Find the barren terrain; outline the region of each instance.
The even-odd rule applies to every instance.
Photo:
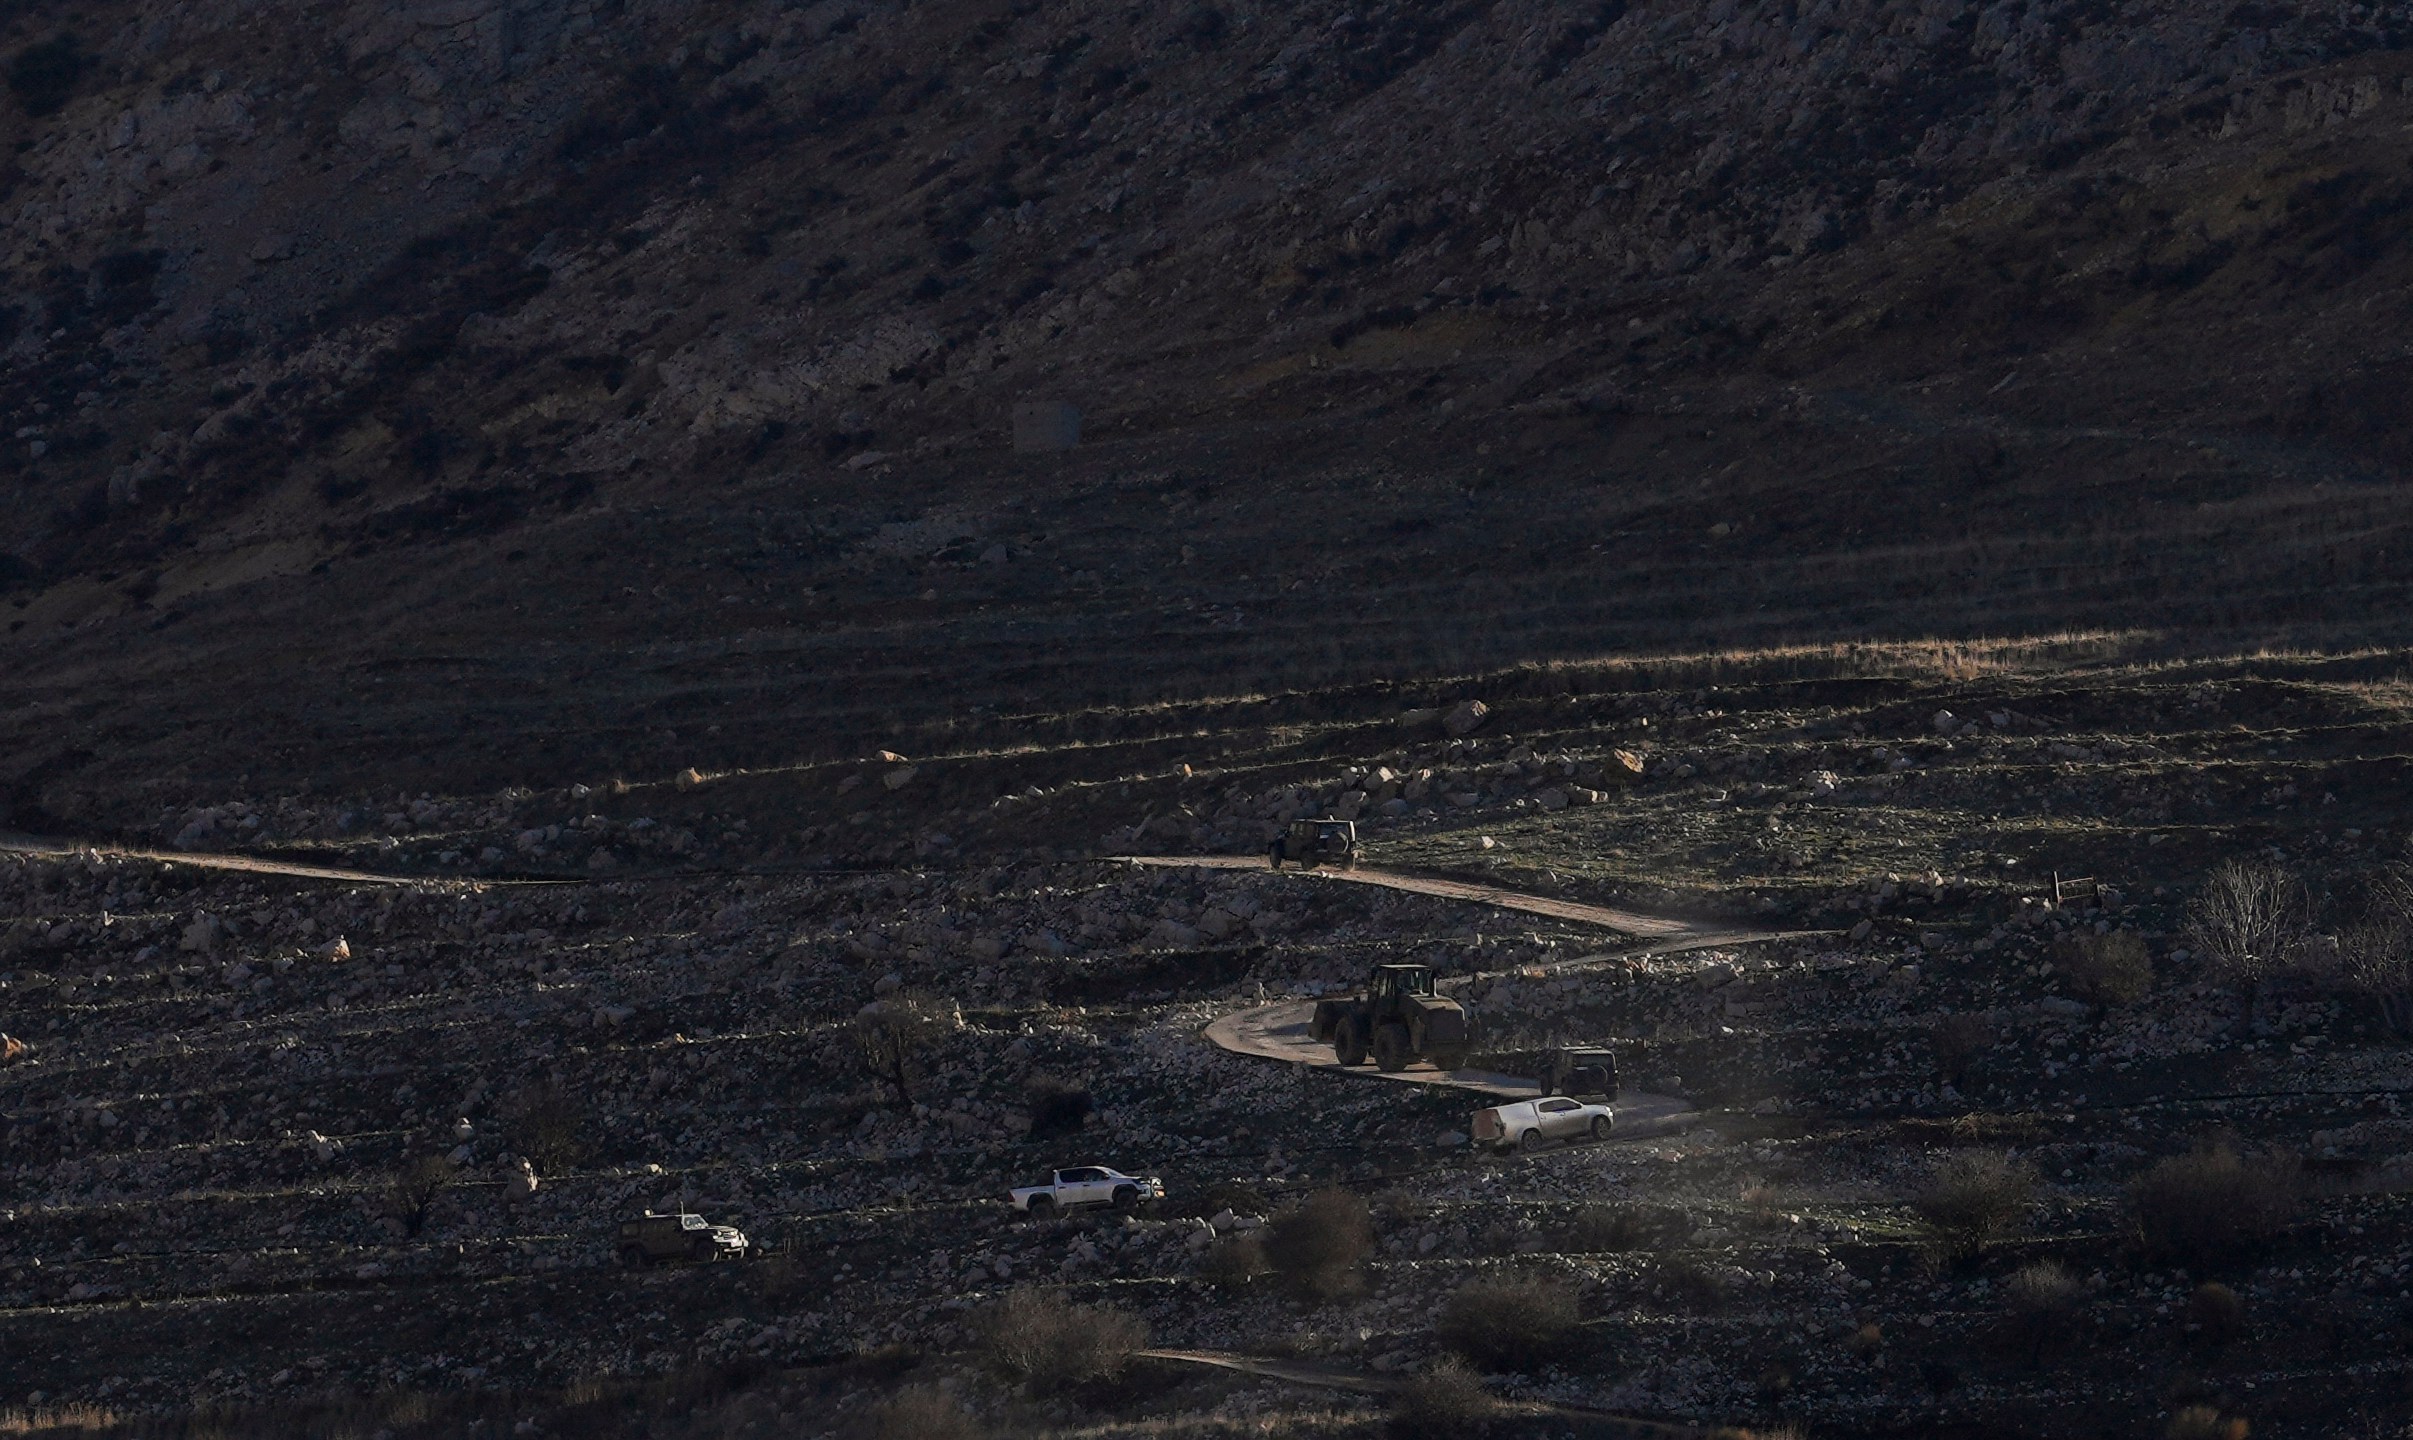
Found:
[[[2413,9],[2067,0],[1109,7],[1090,0],[334,0],[298,5],[28,0],[0,17],[0,1434],[721,1437],[1690,1435],[2389,1436],[2413,1423],[2408,585]],[[1429,963],[1476,1022],[1465,1073],[1340,1074],[1294,1027],[1381,961]],[[1499,1156],[1469,1147],[1470,1117],[1572,1045],[1613,1044],[1628,1087],[1619,1139]],[[747,1232],[746,1263],[624,1269],[613,1222],[680,1205]],[[1007,1189],[1091,1161],[1164,1178],[1168,1197],[1136,1212],[1019,1218]],[[1328,814],[1359,824],[1357,871],[1271,874],[1261,860],[1285,821]],[[1077,408],[1077,444],[1016,446],[1017,406]]]

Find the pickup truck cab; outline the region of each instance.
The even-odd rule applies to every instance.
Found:
[[[1091,1206],[1110,1206],[1122,1211],[1162,1198],[1165,1189],[1157,1177],[1132,1177],[1107,1167],[1091,1165],[1055,1170],[1048,1185],[1015,1188],[1009,1193],[1014,1209],[1042,1218],[1064,1209]]]
[[[1585,1138],[1607,1140],[1615,1123],[1610,1104],[1558,1095],[1496,1106],[1475,1112],[1470,1129],[1474,1142],[1503,1150],[1514,1148],[1532,1151],[1553,1140],[1568,1142]]]

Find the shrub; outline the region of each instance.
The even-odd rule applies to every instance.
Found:
[[[60,35],[21,50],[8,68],[7,85],[27,115],[38,118],[53,114],[64,107],[91,63],[73,36]]]
[[[2129,1197],[2139,1236],[2147,1250],[2195,1263],[2240,1251],[2275,1236],[2292,1220],[2299,1202],[2297,1169],[2291,1159],[2273,1155],[2245,1156],[2225,1141],[2213,1141],[2185,1155],[2163,1159],[2130,1184]]]
[[[854,1018],[851,1028],[863,1071],[868,1077],[893,1085],[902,1104],[913,1104],[912,1084],[927,1055],[962,1027],[961,1011],[953,1000],[919,991],[902,990],[865,1005]]]
[[[1015,1291],[986,1313],[978,1328],[979,1352],[985,1364],[999,1377],[1037,1395],[1057,1393],[1118,1375],[1148,1340],[1145,1322],[1111,1307],[1079,1305],[1055,1293],[1026,1289]]]
[[[1857,1327],[1845,1339],[1845,1349],[1856,1359],[1866,1363],[1873,1363],[1882,1356],[1885,1346],[1885,1340],[1881,1327],[1874,1322],[1865,1322]]]
[[[981,1440],[985,1427],[953,1396],[933,1384],[908,1386],[870,1408],[860,1431],[865,1440]]]
[[[2145,997],[2153,983],[2153,970],[2144,939],[2138,932],[2123,930],[2103,935],[2083,934],[2071,938],[2060,957],[2062,966],[2079,998],[2101,1005],[2130,1005]]]
[[[1577,1253],[1618,1253],[1640,1249],[1649,1243],[1655,1227],[1645,1216],[1630,1207],[1595,1203],[1582,1206],[1567,1222],[1562,1232],[1561,1249]]]
[[[1946,1258],[1973,1256],[2018,1227],[2033,1206],[2037,1179],[2032,1167],[1996,1151],[1969,1151],[1953,1154],[1937,1164],[1928,1183],[1913,1201],[1913,1208]]]
[[[1497,1407],[1478,1379],[1456,1356],[1445,1356],[1399,1389],[1391,1418],[1391,1433],[1403,1440],[1468,1440],[1482,1432]]]
[[[2165,1440],[2245,1440],[2249,1432],[2248,1422],[2241,1418],[2223,1418],[2217,1409],[2208,1405],[2190,1405],[2177,1411],[2165,1429]]]
[[[1250,1233],[1221,1240],[1208,1249],[1199,1261],[1198,1272],[1201,1278],[1220,1289],[1233,1290],[1244,1288],[1268,1270],[1262,1242],[1256,1234]]]
[[[415,1238],[421,1233],[436,1199],[455,1182],[456,1167],[448,1155],[427,1151],[405,1160],[389,1183],[389,1198],[393,1213],[403,1226],[406,1236]]]
[[[1335,1298],[1352,1290],[1357,1282],[1357,1271],[1374,1244],[1370,1213],[1364,1199],[1345,1189],[1326,1189],[1274,1217],[1264,1230],[1263,1254],[1270,1267],[1303,1292],[1321,1298]]]
[[[1068,1085],[1051,1077],[1036,1077],[1028,1086],[1028,1105],[1030,1117],[1029,1137],[1034,1140],[1046,1140],[1073,1134],[1083,1128],[1094,1109],[1094,1101],[1089,1091]]]
[[[2019,1268],[2007,1280],[2003,1294],[2009,1311],[2008,1320],[2015,1343],[2025,1351],[2031,1364],[2041,1364],[2045,1351],[2066,1332],[2070,1315],[2078,1307],[2083,1291],[2078,1282],[2058,1262],[2040,1261]]]
[[[1438,1328],[1439,1338],[1450,1348],[1487,1367],[1523,1370],[1563,1354],[1581,1322],[1578,1301],[1574,1289],[1559,1281],[1537,1277],[1498,1276],[1475,1279],[1459,1287],[1445,1304]]]
[[[2198,1286],[2190,1296],[2186,1311],[2187,1323],[2205,1343],[2217,1347],[2224,1346],[2239,1338],[2244,1333],[2245,1313],[2243,1300],[2232,1287],[2216,1282],[2207,1282]]]
[[[1957,1084],[1964,1079],[1970,1066],[1996,1043],[1997,1033],[1991,1017],[1967,1012],[1938,1014],[1929,1023],[1928,1036],[1940,1075],[1948,1083]]]
[[[2400,875],[2391,874],[2377,888],[2370,914],[2339,935],[2336,979],[2348,990],[2366,996],[2374,1003],[2384,1028],[2399,1036],[2413,1035],[2413,887]]]

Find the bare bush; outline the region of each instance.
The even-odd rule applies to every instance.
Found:
[[[389,1201],[394,1215],[402,1225],[406,1236],[415,1238],[422,1232],[435,1202],[457,1179],[457,1168],[449,1156],[436,1152],[424,1152],[406,1159],[389,1182]]]
[[[2399,866],[2382,874],[2371,886],[2363,917],[2339,936],[2336,979],[2342,986],[2373,1001],[2383,1025],[2397,1036],[2413,1035],[2413,872]]]
[[[902,990],[865,1005],[852,1020],[852,1034],[865,1074],[895,1087],[901,1103],[913,1104],[912,1085],[927,1053],[962,1026],[960,1010],[953,1000],[918,991]]]
[[[2030,1365],[2040,1365],[2048,1349],[2066,1334],[2070,1317],[2080,1303],[2084,1290],[2066,1268],[2054,1261],[2039,1261],[2022,1267],[2008,1278],[2004,1290],[2009,1328],[2015,1343],[2027,1354]]]
[[[1030,1118],[1029,1137],[1034,1140],[1046,1140],[1070,1135],[1082,1129],[1095,1109],[1091,1092],[1042,1075],[1033,1079],[1027,1088],[1027,1102]]]
[[[865,1440],[982,1440],[986,1429],[953,1395],[934,1385],[910,1385],[869,1408],[859,1432]]]
[[[1523,1370],[1557,1359],[1564,1353],[1580,1325],[1579,1299],[1572,1288],[1562,1282],[1540,1277],[1500,1276],[1474,1279],[1456,1289],[1444,1306],[1437,1332],[1445,1346],[1489,1367]]]
[[[2243,1251],[2278,1234],[2292,1221],[2300,1201],[2298,1168],[2290,1156],[2244,1155],[2226,1140],[2215,1140],[2184,1155],[2164,1158],[2131,1183],[2128,1195],[2139,1236],[2147,1250],[2195,1263]]]
[[[1263,1253],[1270,1267],[1303,1292],[1321,1298],[1336,1298],[1356,1288],[1359,1268],[1373,1247],[1373,1235],[1369,1208],[1363,1198],[1345,1189],[1327,1189],[1273,1218],[1264,1230]]]
[[[1977,1150],[1951,1154],[1936,1165],[1928,1183],[1913,1200],[1913,1210],[1927,1227],[1936,1246],[1949,1259],[1973,1256],[2021,1226],[2034,1204],[2037,1179],[2033,1167],[1999,1152]]]
[[[1248,1233],[1218,1241],[1199,1259],[1198,1272],[1200,1278],[1220,1289],[1233,1290],[1245,1288],[1267,1272],[1268,1267],[1262,1242],[1256,1234]]]
[[[1997,1030],[1990,1016],[1970,1012],[1948,1012],[1933,1017],[1926,1028],[1940,1077],[1947,1083],[1957,1085],[1964,1080],[1970,1067],[1997,1042]]]
[[[2309,932],[2309,904],[2301,882],[2293,873],[2267,863],[2230,861],[2215,870],[2186,908],[2181,932],[2215,979],[2245,994],[2249,1021],[2261,986],[2295,964]]]
[[[2226,1346],[2242,1336],[2245,1328],[2245,1309],[2243,1300],[2233,1288],[2218,1282],[2204,1282],[2191,1293],[2186,1310],[2186,1322],[2192,1332],[2206,1344],[2216,1347]]]
[[[1001,1378],[1035,1395],[1057,1393],[1118,1375],[1147,1343],[1147,1326],[1139,1318],[1109,1307],[1079,1305],[1054,1292],[1025,1289],[1013,1292],[983,1316],[978,1327],[979,1352],[985,1365]]]
[[[511,1096],[504,1109],[505,1133],[513,1147],[547,1176],[571,1168],[586,1159],[590,1151],[591,1118],[586,1106],[567,1088],[554,1081],[544,1080],[525,1085]]]
[[[1400,1440],[1468,1440],[1482,1433],[1498,1408],[1478,1379],[1456,1356],[1444,1356],[1399,1389],[1391,1418],[1390,1432]]]
[[[2102,935],[2082,934],[2070,938],[2059,959],[2077,997],[2102,1006],[2125,1006],[2143,999],[2150,991],[2155,976],[2143,935],[2129,929]]]

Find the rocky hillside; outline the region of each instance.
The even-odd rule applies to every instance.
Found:
[[[847,752],[915,713],[1235,690],[1611,649],[2117,625],[2250,634],[2356,628],[2400,601],[2406,246],[2409,7],[1902,3],[1576,5],[641,3],[103,4],[16,6],[8,26],[0,554],[13,785],[42,801],[95,754],[214,777],[390,768],[437,749],[499,775]],[[1079,451],[1014,456],[1007,415],[1027,398],[1066,399],[1087,414]]]

